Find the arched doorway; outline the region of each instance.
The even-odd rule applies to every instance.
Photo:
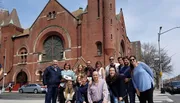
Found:
[[[41,81],[43,80],[43,72],[42,71],[38,71],[38,76],[39,76],[38,80]]]
[[[16,79],[16,84],[18,84],[22,85],[27,83],[28,82],[28,78],[26,73],[23,71],[21,71],[17,74]]]

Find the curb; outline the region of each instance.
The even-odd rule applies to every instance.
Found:
[[[14,91],[8,92],[10,91],[5,91],[5,93],[17,93],[19,91]]]

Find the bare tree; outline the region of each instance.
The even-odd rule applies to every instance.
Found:
[[[144,43],[142,46],[142,53],[143,61],[153,69],[155,82],[156,82],[156,87],[159,88],[159,87],[158,83],[159,85],[160,71],[160,64],[158,59],[155,58],[159,58],[158,49],[157,51],[156,45],[148,43]],[[163,73],[167,73],[167,74],[171,73],[173,69],[171,63],[171,57],[168,56],[167,51],[166,51],[163,49],[161,49],[161,57],[162,71]]]

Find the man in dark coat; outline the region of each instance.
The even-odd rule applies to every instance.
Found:
[[[92,74],[95,69],[91,66],[91,61],[89,59],[86,64],[88,66],[85,68],[85,72],[87,76],[88,77],[92,77]]]
[[[59,67],[58,66],[57,60],[53,60],[53,65],[50,66],[45,69],[43,77],[43,83],[46,87],[47,86],[46,96],[45,99],[45,103],[51,103],[52,100],[52,103],[56,103],[57,95],[58,91],[58,87],[60,83],[61,77],[61,71]]]
[[[130,65],[129,62],[129,61],[128,57],[124,57],[123,59],[124,63],[124,67],[122,69],[123,73],[121,74],[124,75],[125,80],[124,78],[126,85],[127,83],[127,91],[129,96],[130,102],[131,103],[135,103],[135,94],[136,92],[132,82],[131,72],[132,72],[129,65]]]

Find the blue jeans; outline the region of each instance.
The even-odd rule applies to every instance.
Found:
[[[114,103],[126,103],[123,101],[118,101],[120,100],[116,97],[113,97]]]

